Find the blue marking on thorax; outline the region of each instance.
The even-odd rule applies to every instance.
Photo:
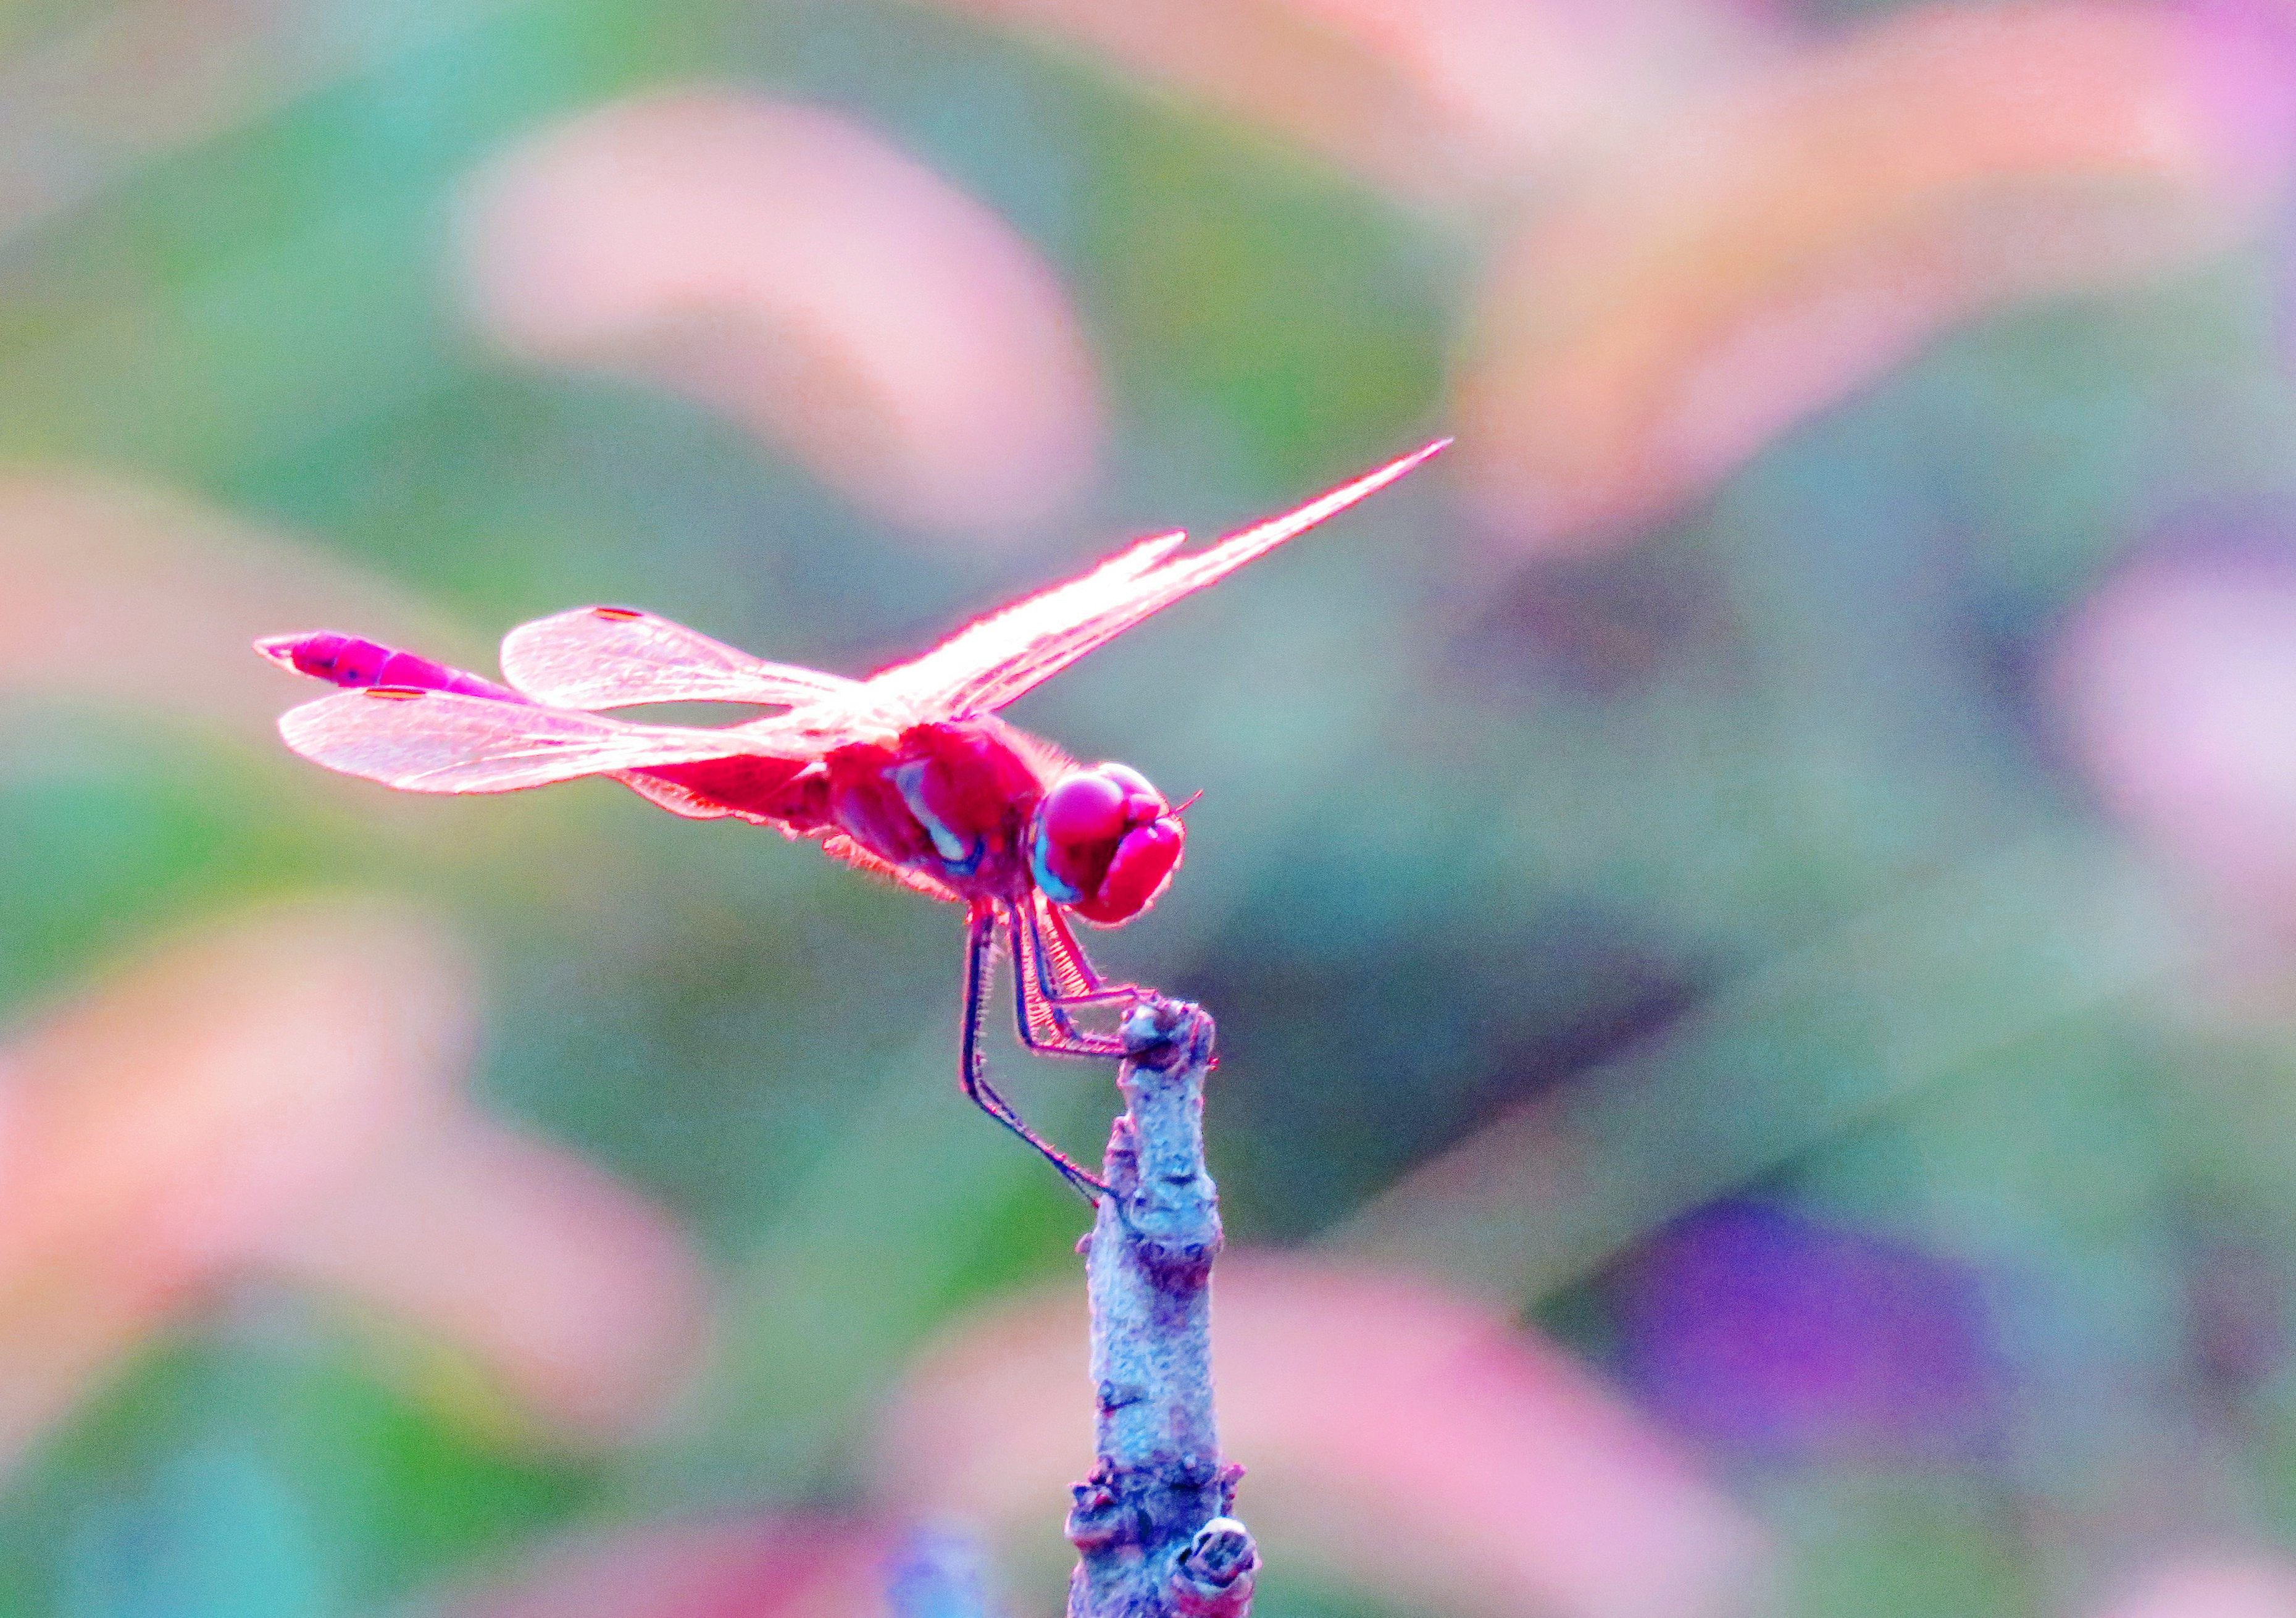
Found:
[[[977,837],[968,845],[927,808],[921,787],[926,765],[921,760],[894,768],[888,774],[908,809],[923,827],[951,875],[969,875],[979,866],[985,852],[985,839]]]

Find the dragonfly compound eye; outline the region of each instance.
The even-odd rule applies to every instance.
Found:
[[[1109,924],[1136,915],[1160,891],[1177,863],[1185,832],[1160,794],[1136,772],[1122,765],[1103,764],[1071,772],[1055,784],[1038,806],[1029,846],[1033,876],[1047,896],[1073,908],[1086,919]]]
[[[1074,847],[1105,842],[1112,843],[1126,828],[1127,788],[1103,770],[1075,771],[1059,781],[1046,796],[1041,811],[1046,835],[1056,845]]]
[[[1106,925],[1128,920],[1149,907],[1166,887],[1180,863],[1185,843],[1185,826],[1177,817],[1168,815],[1130,829],[1121,839],[1095,893],[1076,908],[1085,918]]]

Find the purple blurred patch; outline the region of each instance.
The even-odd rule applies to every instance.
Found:
[[[1996,1387],[1977,1277],[1923,1251],[1769,1205],[1736,1202],[1707,1209],[1676,1226],[1624,1272],[1615,1290],[1627,1370],[1648,1406],[1690,1435],[1759,1457],[1781,1458],[1818,1452],[1870,1457],[1976,1459],[1991,1431]]]

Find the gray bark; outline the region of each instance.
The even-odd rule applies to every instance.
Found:
[[[1109,1187],[1085,1244],[1092,1322],[1091,1371],[1097,1403],[1097,1458],[1089,1478],[1077,1485],[1067,1531],[1080,1556],[1070,1584],[1068,1618],[1248,1618],[1259,1559],[1250,1532],[1230,1515],[1242,1469],[1223,1460],[1217,1430],[1210,1356],[1210,1279],[1223,1241],[1216,1187],[1203,1164],[1202,1090],[1214,1055],[1214,1023],[1200,1006],[1153,998],[1138,1004],[1121,1029],[1129,1053],[1118,1075],[1127,1110],[1115,1121],[1103,1172]]]

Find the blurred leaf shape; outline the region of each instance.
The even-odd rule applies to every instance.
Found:
[[[1707,489],[1784,431],[1874,381],[1945,328],[2015,299],[2119,284],[2226,247],[2259,220],[2289,166],[2291,59],[2263,21],[2235,10],[2060,4],[2000,8],[1925,7],[1890,16],[1863,33],[1808,52],[1679,115],[1671,137],[1583,174],[1572,195],[1534,217],[1491,268],[1461,357],[1458,428],[1465,482],[1486,522],[1522,544],[1554,552],[1600,548]]]
[[[534,1417],[576,1438],[612,1436],[654,1415],[694,1351],[701,1287],[694,1262],[663,1214],[548,1147],[511,1137],[469,1114],[455,1092],[471,1055],[470,969],[441,931],[415,914],[339,898],[275,910],[185,935],[49,1017],[0,1055],[0,1466],[12,1461],[142,1337],[213,1288],[252,1272],[308,1279],[377,1310],[409,1336],[450,1345]]]
[[[1055,275],[1027,242],[983,206],[861,126],[818,109],[692,89],[620,103],[543,133],[480,175],[467,195],[463,234],[470,300],[480,327],[506,350],[533,361],[600,366],[659,383],[730,415],[871,511],[925,530],[987,535],[1058,511],[1089,474],[1102,431],[1093,363]]]
[[[275,716],[299,694],[296,686],[251,651],[252,639],[288,628],[358,625],[362,632],[447,652],[467,643],[402,591],[312,546],[269,533],[185,498],[106,476],[76,472],[29,472],[0,480],[0,574],[9,580],[9,633],[0,639],[0,692],[102,699],[221,726],[248,743],[275,749]]]
[[[1989,1352],[1980,1277],[1938,1255],[1883,1236],[1778,1205],[1739,1200],[1698,1211],[1635,1254],[1612,1285],[1636,1389],[1675,1429],[1767,1458],[1785,1459],[1812,1452],[1890,1459],[1972,1460],[1999,1441],[1997,1374]]]
[[[2279,1555],[2265,1550],[2226,1549],[2189,1553],[2158,1564],[2130,1581],[2128,1589],[2101,1609],[2099,1618],[2296,1618],[2296,1569]]]
[[[1768,1554],[1761,1535],[1650,1427],[1562,1354],[1495,1312],[1398,1274],[1250,1253],[1224,1260],[1217,1282],[1216,1336],[1224,1448],[1249,1468],[1239,1507],[1280,1567],[1287,1556],[1311,1559],[1412,1610],[1518,1618],[1528,1611],[1582,1618],[1686,1618],[1744,1610],[1763,1582]],[[920,1365],[882,1425],[880,1491],[902,1514],[936,1518],[957,1514],[1017,1531],[1037,1524],[1091,1458],[1084,1301],[1065,1287],[978,1316]]]
[[[2049,653],[2048,685],[2072,749],[2111,809],[2201,884],[2223,916],[2275,944],[2281,957],[2296,943],[2296,563],[2285,556],[2251,552],[2156,555],[2137,561],[2108,580],[2072,615]]]
[[[0,242],[20,235],[94,201],[147,166],[278,111],[333,81],[376,68],[394,56],[480,22],[512,0],[477,0],[454,6],[413,5],[369,29],[337,27],[322,8],[240,0],[127,0],[124,4],[61,8],[75,13],[74,26],[41,29],[35,5],[22,40],[0,39],[10,70],[0,80],[0,121],[10,129],[12,161],[0,170]],[[28,19],[20,5],[0,15],[0,33]]]
[[[947,0],[974,14],[1074,38],[1151,79],[1201,96],[1229,114],[1272,127],[1403,195],[1449,201],[1507,189],[1618,141],[1647,124],[1685,93],[1760,55],[1764,43],[1743,13],[1696,0],[1619,0],[1599,6],[1566,0],[1137,0],[1118,6],[1090,0]]]
[[[885,1612],[882,1591],[892,1547],[890,1538],[865,1527],[821,1521],[768,1517],[736,1521],[665,1523],[616,1532],[583,1535],[545,1550],[520,1570],[423,1607],[434,1618],[859,1618]]]
[[[534,1412],[567,1434],[611,1441],[651,1422],[684,1390],[705,1334],[703,1283],[678,1228],[664,1213],[570,1153],[468,1115],[376,1160],[300,1219],[272,1227],[255,1245],[261,1261],[348,1296],[388,1322],[403,1322],[473,1357]]]

